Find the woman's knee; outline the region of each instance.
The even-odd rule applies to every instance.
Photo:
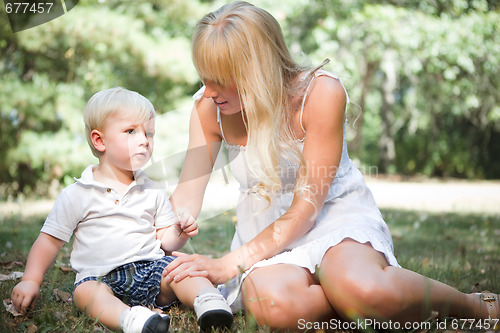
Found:
[[[380,254],[373,255],[374,249],[368,249],[365,254],[366,264],[349,264],[349,261],[342,260],[340,251],[338,258],[330,258],[324,259],[319,271],[320,282],[327,297],[337,312],[338,312],[349,319],[356,316],[363,316],[385,318],[389,318],[400,311],[403,301],[404,296],[401,292],[391,281],[391,275],[386,269],[387,266],[376,257]],[[362,248],[359,254],[362,254],[364,250]]]
[[[259,325],[275,326],[274,323],[282,318],[284,312],[293,311],[293,298],[288,293],[284,293],[284,284],[276,283],[277,277],[265,279],[262,274],[250,274],[245,280],[242,291],[244,305],[246,312],[251,314],[257,321]],[[291,306],[291,309],[285,309],[290,306]]]
[[[300,319],[312,321],[328,317],[333,311],[328,302],[321,287],[314,283],[311,274],[298,267],[286,267],[286,265],[280,265],[276,267],[257,270],[246,278],[243,287],[243,298],[245,310],[253,316],[259,324],[276,328],[286,327],[290,328],[294,327],[296,328]]]
[[[402,298],[399,291],[385,281],[371,279],[370,277],[356,276],[346,274],[334,281],[338,286],[337,292],[332,303],[335,305],[338,310],[349,317],[354,316],[363,316],[385,318],[389,318],[399,312],[402,302]]]

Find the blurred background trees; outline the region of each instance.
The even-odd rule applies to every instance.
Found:
[[[325,58],[332,59],[328,69],[340,75],[350,94],[352,102],[348,109],[350,126],[348,130],[351,157],[359,160],[362,165],[375,166],[382,173],[485,179],[500,178],[500,4],[493,0],[394,0],[390,1],[342,0],[287,0],[285,7],[281,1],[257,0],[253,4],[266,8],[280,21],[291,49],[299,62],[318,64]],[[53,21],[22,32],[12,33],[4,8],[0,10],[0,200],[21,195],[46,195],[73,180],[87,164],[95,162],[84,139],[81,114],[86,102],[96,91],[114,86],[122,86],[139,92],[151,100],[160,115],[192,103],[190,97],[200,86],[190,55],[190,36],[195,23],[207,12],[217,8],[224,2],[201,0],[99,0],[83,0],[71,11]],[[175,135],[187,137],[184,126]],[[157,141],[156,147],[173,143]]]

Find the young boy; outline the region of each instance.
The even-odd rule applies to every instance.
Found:
[[[169,316],[151,311],[148,306],[166,308],[177,299],[195,309],[202,330],[214,327],[230,327],[234,318],[226,301],[206,278],[194,277],[178,282],[167,283],[162,277],[163,268],[176,257],[164,255],[182,247],[190,237],[198,234],[198,227],[193,217],[175,219],[166,192],[139,169],[150,160],[153,148],[155,112],[151,103],[140,94],[121,88],[114,88],[96,93],[89,101],[84,112],[87,139],[93,153],[99,160],[99,164],[87,167],[76,182],[64,189],[57,199],[30,251],[22,280],[13,288],[11,297],[16,308],[23,312],[35,303],[45,274],[63,245],[74,236],[71,264],[76,273],[73,299],[77,308],[113,330],[121,329],[125,332],[167,332],[170,320]]]

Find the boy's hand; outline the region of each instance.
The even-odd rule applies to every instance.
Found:
[[[198,234],[198,226],[194,217],[193,217],[188,213],[181,214],[177,210],[176,215],[176,220],[171,226],[163,228],[157,230],[157,239],[161,240],[161,247],[165,253],[170,253],[181,248],[185,245],[189,238],[194,236]]]
[[[40,286],[36,282],[27,280],[18,283],[13,289],[11,295],[12,302],[15,307],[20,313],[24,315],[28,309],[34,305],[39,296]]]
[[[194,217],[189,214],[190,213],[184,212],[177,212],[177,220],[176,224],[180,229],[179,237],[183,233],[187,234],[190,238],[198,234],[198,226]]]
[[[31,249],[29,253],[23,278],[13,289],[11,295],[12,302],[17,310],[24,314],[28,308],[33,306],[38,298],[43,278],[52,263],[65,242],[64,241],[49,235],[43,232],[41,232]]]

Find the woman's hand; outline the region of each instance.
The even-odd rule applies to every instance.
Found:
[[[178,282],[189,276],[190,277],[204,277],[209,279],[214,284],[221,284],[226,282],[236,276],[238,270],[233,270],[231,264],[226,262],[225,258],[215,259],[211,259],[205,256],[197,254],[187,254],[176,251],[171,254],[178,257],[168,265],[163,271],[162,276],[169,282],[173,281]]]

